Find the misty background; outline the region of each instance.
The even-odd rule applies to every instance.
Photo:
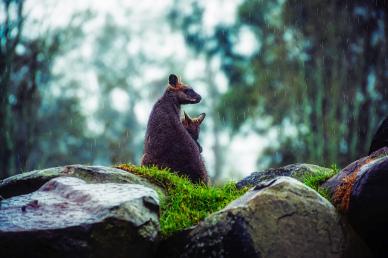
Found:
[[[209,1],[145,0],[80,1],[36,0],[0,0],[0,178],[35,169],[71,164],[112,165],[129,162],[140,165],[146,124],[153,105],[165,90],[169,73],[176,73],[202,96],[203,100],[198,105],[188,105],[181,107],[192,116],[206,113],[199,140],[203,148],[203,157],[213,182],[242,178],[254,171],[299,162],[328,166],[335,164],[340,167],[367,154],[372,137],[379,124],[388,114],[388,0],[326,0],[213,0]]]

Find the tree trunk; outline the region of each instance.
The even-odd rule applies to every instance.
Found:
[[[9,101],[12,66],[15,52],[15,48],[18,43],[20,38],[23,20],[22,13],[24,1],[3,1],[4,6],[3,10],[5,18],[2,25],[3,30],[0,36],[2,39],[0,43],[0,178],[8,177],[11,173],[12,165],[13,144],[12,131],[12,124],[11,109]],[[11,3],[15,5],[17,12],[13,22],[10,12],[10,7]]]

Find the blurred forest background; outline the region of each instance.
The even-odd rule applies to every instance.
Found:
[[[35,169],[75,163],[107,165],[125,162],[140,163],[147,120],[153,104],[165,89],[168,74],[174,72],[204,97],[199,105],[182,107],[194,116],[203,112],[208,113],[199,139],[204,149],[203,155],[213,182],[232,178],[237,179],[256,170],[299,162],[306,162],[326,166],[333,164],[342,166],[366,154],[375,130],[388,112],[388,0],[237,0],[187,1],[120,0],[110,1],[0,0],[0,178]]]

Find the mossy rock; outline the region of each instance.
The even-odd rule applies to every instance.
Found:
[[[116,167],[142,177],[159,186],[166,192],[165,197],[161,198],[161,214],[160,221],[162,238],[166,238],[176,233],[194,226],[199,222],[204,219],[212,213],[218,211],[245,193],[249,188],[237,189],[234,182],[231,182],[222,186],[210,186],[200,183],[199,184],[193,183],[186,177],[179,176],[167,170],[161,170],[155,167],[140,167],[129,164],[124,164]]]
[[[181,244],[178,257],[303,257],[368,257],[368,251],[356,238],[356,246],[340,216],[331,203],[305,185],[290,177],[278,177],[271,180],[263,182],[255,187],[220,211],[211,215],[199,224],[190,232],[185,235],[186,240]],[[356,247],[356,250],[349,250]]]

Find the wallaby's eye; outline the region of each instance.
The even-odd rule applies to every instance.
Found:
[[[190,89],[185,89],[182,91],[186,94],[188,94],[190,91]]]

